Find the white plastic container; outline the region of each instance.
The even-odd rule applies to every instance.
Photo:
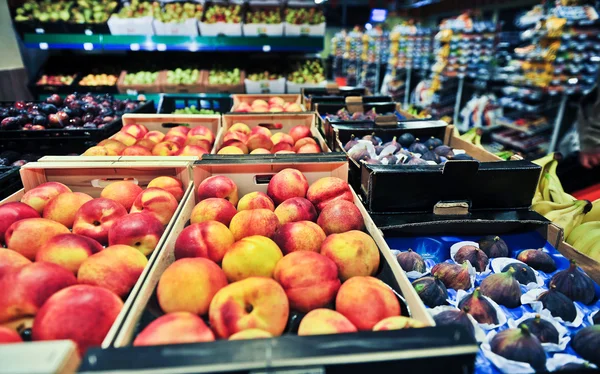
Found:
[[[113,15],[112,15],[107,22],[109,28],[112,35],[154,35],[153,22],[153,17],[149,16],[138,18],[119,18]]]
[[[198,21],[193,18],[188,19],[182,23],[173,22],[165,23],[158,20],[153,21],[154,30],[156,35],[186,36],[198,36]]]
[[[231,23],[219,22],[211,24],[202,22],[199,23],[200,32],[202,36],[216,36],[220,35],[233,36],[242,36],[242,23]]]
[[[274,24],[254,24],[256,23],[248,24],[244,23],[243,26],[243,30],[244,36],[283,36],[284,30],[284,23]]]
[[[288,23],[284,23],[285,25],[285,36],[324,36],[326,28],[326,23],[324,22],[319,24],[315,25],[306,24],[298,25]]]
[[[262,94],[266,93],[281,94],[285,93],[286,85],[286,79],[284,78],[273,80],[268,80],[254,81],[247,79],[244,80],[245,87],[246,93],[251,94]]]

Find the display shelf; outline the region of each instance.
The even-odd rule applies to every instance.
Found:
[[[80,34],[24,34],[23,38],[26,48],[51,49],[96,50],[116,51],[120,50],[145,51],[259,51],[263,52],[278,51],[283,52],[287,51],[312,53],[322,51],[324,44],[323,37],[230,37],[222,36],[210,37],[172,36],[116,35],[94,34],[90,35]]]

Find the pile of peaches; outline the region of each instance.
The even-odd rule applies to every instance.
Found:
[[[46,182],[26,192],[20,202],[10,202],[0,206],[0,241],[6,248],[0,247],[0,344],[23,341],[16,330],[24,328],[19,320],[33,318],[31,336],[33,340],[71,339],[76,343],[81,354],[88,348],[101,344],[123,307],[123,301],[133,288],[148,262],[147,256],[153,252],[184,195],[182,181],[169,176],[154,178],[145,189],[130,181],[113,182],[102,189],[99,199],[81,192],[74,192],[64,184],[57,182]]]
[[[279,97],[272,97],[267,101],[260,99],[256,99],[250,104],[246,102],[242,102],[235,108],[234,112],[269,112],[273,113],[284,112],[302,112],[303,110],[299,104],[295,103],[286,102],[283,98]]]
[[[223,138],[223,143],[217,153],[222,154],[270,154],[293,153],[321,153],[322,149],[312,136],[309,126],[300,125],[292,127],[287,135],[285,132],[277,132],[274,134],[267,128],[262,126],[258,126],[251,128],[243,123],[235,123],[228,129]]]
[[[191,214],[190,223],[178,236],[174,244],[175,261],[162,274],[156,288],[157,301],[164,314],[145,327],[134,340],[134,346],[205,342],[221,339],[235,340],[274,337],[289,331],[288,322],[294,312],[302,316],[297,333],[301,335],[348,333],[365,330],[384,330],[423,326],[423,322],[402,316],[399,300],[391,288],[376,277],[380,263],[380,253],[374,240],[364,231],[365,225],[360,211],[353,201],[353,195],[346,181],[333,177],[324,177],[310,185],[304,175],[296,169],[284,169],[271,178],[266,193],[251,192],[239,198],[237,185],[227,176],[212,176],[200,182],[196,192],[197,203]]]
[[[215,140],[215,136],[211,130],[203,126],[199,126],[192,128],[184,126],[173,127],[165,134],[159,131],[150,131],[144,126],[140,124],[127,124],[118,133],[111,137],[86,150],[83,156],[196,156],[200,157],[204,154],[210,153]]]

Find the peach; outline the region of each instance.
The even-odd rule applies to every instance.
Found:
[[[396,330],[410,328],[417,328],[428,327],[425,323],[415,319],[403,316],[393,316],[384,319],[380,321],[373,327],[373,331],[377,331]]]
[[[325,206],[319,215],[317,223],[327,235],[337,233],[341,233],[353,230],[364,230],[364,220],[359,209],[354,203],[344,200],[338,200],[330,203]]]
[[[120,245],[126,245],[136,249],[146,256],[152,253],[158,244],[164,232],[164,226],[154,215],[143,213],[132,213],[119,218],[114,223],[109,230],[109,246]]]
[[[286,142],[279,142],[272,147],[271,150],[272,153],[276,153],[282,151],[293,151],[293,146]]]
[[[56,264],[45,262],[38,262],[29,264],[5,275],[4,277],[0,278],[0,303],[0,323],[16,319],[35,315],[46,301],[50,297],[59,290],[76,284],[77,281],[74,275],[68,270]]]
[[[186,126],[177,126],[167,130],[169,131],[165,134],[168,136],[169,135],[177,135],[185,137],[189,134],[190,130],[190,128]]]
[[[84,156],[117,156],[117,155],[114,151],[110,151],[104,147],[102,146],[94,146],[89,148],[81,155]]]
[[[299,126],[295,126],[290,129],[289,134],[294,140],[294,142],[296,142],[300,139],[305,138],[310,138],[311,136],[311,132],[310,127],[302,125],[297,125]],[[298,105],[298,110],[290,110],[290,105],[286,110],[287,112],[294,111],[301,111]]]
[[[304,198],[300,197],[296,197],[285,200],[275,209],[275,213],[281,225],[286,223],[300,221],[316,221],[317,217],[317,213],[311,202]]]
[[[135,144],[137,142],[138,138],[128,133],[124,132],[117,132],[112,138],[112,139],[120,142],[126,146],[131,146]]]
[[[239,201],[237,207],[238,211],[256,209],[267,209],[273,211],[275,209],[273,201],[265,194],[261,192],[252,192],[243,196]]]
[[[187,136],[190,137],[196,137],[201,139],[205,139],[208,141],[212,144],[215,140],[215,136],[211,130],[206,127],[202,126],[198,126],[193,128],[188,132]]]
[[[221,155],[226,154],[245,154],[242,149],[238,148],[240,147],[231,146],[227,146],[222,148],[216,153]]]
[[[112,139],[106,139],[101,142],[97,145],[102,146],[110,153],[112,152],[120,156],[127,146],[124,144],[116,140]]]
[[[293,146],[294,142],[293,138],[289,135],[283,132],[278,132],[271,136],[271,139],[274,145],[275,145],[281,142],[287,143]]]
[[[263,135],[269,138],[270,139],[272,135],[271,131],[267,128],[262,126],[256,126],[251,129],[250,136],[253,135]]]
[[[294,151],[298,152],[303,146],[310,145],[317,145],[317,142],[311,137],[304,137],[306,138],[302,138],[296,141],[293,146]]]
[[[117,181],[109,184],[103,188],[100,195],[102,198],[109,199],[115,201],[119,203],[128,211],[129,211],[134,202],[137,196],[144,190],[135,183],[131,181]]]
[[[176,312],[169,313],[158,318],[152,322],[137,335],[132,345],[135,346],[145,346],[175,344],[191,343],[210,342],[215,340],[214,334],[201,318],[189,312]]]
[[[121,154],[123,156],[153,156],[152,152],[145,147],[138,145],[135,145],[127,147]]]
[[[350,320],[340,313],[329,309],[315,309],[304,316],[300,323],[298,330],[298,335],[302,336],[317,335],[322,335],[357,332],[357,328]]]
[[[347,318],[360,330],[372,330],[377,323],[389,317],[400,315],[400,305],[398,299],[390,287],[377,278],[371,277],[356,276],[344,282],[340,288],[336,297],[336,310]]]
[[[228,285],[217,292],[210,304],[209,313],[210,324],[217,336],[225,339],[241,331],[251,329],[260,329],[268,332],[275,337],[282,334],[288,322],[289,310],[289,304],[284,290],[277,282],[271,279],[260,277],[251,277]]]
[[[196,156],[201,158],[202,155],[210,153],[207,150],[199,146],[187,145],[182,149],[180,154],[178,155],[181,156]]]
[[[316,153],[320,153],[322,152],[321,148],[317,145],[311,144],[306,144],[298,149],[296,152],[299,154]]]
[[[88,348],[101,345],[120,312],[124,303],[113,293],[103,288],[86,285],[76,285],[64,289],[51,296],[40,310],[33,323],[32,336],[34,341],[47,340],[61,340],[66,339],[74,341],[77,345],[79,353],[83,355]]]
[[[234,112],[249,112],[251,109],[251,105],[245,102],[241,102],[243,103],[240,103]]]
[[[148,188],[138,195],[131,208],[130,213],[143,212],[146,214],[151,214],[160,221],[163,225],[167,225],[170,221],[178,207],[178,203],[175,197],[171,193],[160,188],[152,187]]]
[[[336,264],[328,258],[318,253],[303,251],[289,253],[279,261],[276,266],[273,275],[275,280],[284,288],[290,304],[290,307],[298,311],[305,313],[315,309],[324,307],[333,302],[341,283],[338,277],[338,270]]]
[[[319,252],[322,244],[326,237],[326,236],[322,229],[316,224],[310,221],[299,221],[284,224],[277,230],[273,238],[284,254],[287,254],[298,251],[306,251]]]
[[[258,149],[254,149],[250,154],[270,154],[272,153],[268,150],[263,148],[256,148]]]
[[[270,209],[253,209],[240,211],[232,218],[229,227],[236,241],[248,236],[261,235],[269,238],[273,236],[279,225],[279,222],[276,215]]]
[[[24,203],[20,202],[9,202],[0,206],[0,245],[5,243],[5,233],[7,230],[13,223],[23,219],[30,218],[40,218],[40,214],[36,210],[30,206]]]
[[[150,131],[146,134],[144,135],[144,139],[148,139],[154,141],[152,142],[158,143],[162,142],[165,136],[162,132],[154,130],[155,131]]]
[[[182,134],[167,134],[163,140],[163,144],[165,142],[169,142],[177,144],[179,148],[183,148],[185,145],[187,139],[186,137],[181,135]]]
[[[185,145],[188,146],[197,146],[209,151],[212,149],[212,142],[211,144],[208,140],[198,137],[188,137],[186,140]]]
[[[234,243],[233,235],[225,225],[216,221],[207,221],[199,223],[195,223],[188,226],[179,234],[175,243],[174,250],[175,259],[200,257],[207,258],[217,263],[221,263],[225,254]]]
[[[268,184],[267,193],[277,205],[283,203],[285,200],[296,197],[305,197],[308,189],[309,188],[307,179],[301,172],[295,169],[285,168],[273,176]]]
[[[174,177],[168,176],[161,176],[155,178],[148,183],[147,188],[158,188],[166,191],[171,193],[175,198],[178,202],[181,201],[184,193],[184,189],[182,181]]]
[[[8,229],[5,234],[6,246],[24,256],[30,260],[34,260],[39,249],[49,240],[56,235],[70,233],[69,229],[60,223],[50,220],[42,218],[28,218],[13,223]]]
[[[97,198],[83,204],[76,214],[73,226],[73,233],[89,237],[104,245],[108,245],[108,233],[110,228],[120,217],[124,216],[128,213],[121,204],[113,200],[102,198]]]
[[[84,260],[80,267],[77,275],[77,279],[80,284],[85,284],[102,287],[111,291],[120,297],[124,298],[133,288],[148,262],[147,258],[139,251],[135,248],[125,245],[112,245]]]
[[[293,151],[284,150],[280,150],[280,151],[275,152],[275,154],[295,154],[295,152]]]
[[[273,144],[270,138],[262,134],[253,134],[251,135],[250,135],[246,143],[246,145],[250,151],[259,148],[271,149],[273,146]]]
[[[252,107],[261,106],[267,106],[269,105],[267,101],[260,99],[254,99],[251,105]]]
[[[276,96],[274,97],[269,98],[268,103],[270,105],[275,105],[282,106],[285,104],[285,100],[283,98]]]
[[[256,235],[244,238],[234,243],[225,254],[222,263],[222,268],[230,282],[234,282],[251,277],[265,277],[272,278],[276,265],[283,256],[281,251],[275,242],[268,238],[263,236]]]
[[[376,274],[379,267],[380,257],[378,248],[374,241],[369,235],[359,231],[354,230],[345,233],[329,235],[322,244],[320,253],[328,257],[335,262],[338,267],[340,278],[343,282],[355,276],[368,276]]]
[[[103,247],[96,241],[90,238],[83,236],[69,233],[55,236],[43,245],[38,252],[36,256],[36,262],[50,262],[61,266],[76,275],[82,263],[89,257],[94,254],[103,250]]]
[[[229,128],[228,132],[239,132],[249,135],[251,131],[249,127],[246,124],[242,123],[235,123]]]
[[[271,333],[264,330],[254,328],[240,331],[230,336],[228,340],[248,340],[255,339],[272,338],[273,336]]]
[[[295,103],[291,103],[290,105],[286,107],[285,111],[288,112],[301,112],[303,111],[301,106],[299,104]]]
[[[158,143],[152,150],[152,155],[159,156],[175,156],[179,154],[181,150],[182,146],[174,142],[169,141],[165,141]]]
[[[6,274],[12,272],[21,268],[31,263],[31,261],[19,253],[10,249],[0,247],[0,279]]]
[[[243,154],[248,154],[249,150],[245,143],[235,139],[229,139],[231,140],[224,141],[220,148],[221,149],[228,147],[236,147],[242,150]]]
[[[69,192],[73,192],[67,186],[61,183],[57,182],[46,182],[26,192],[21,199],[21,202],[26,204],[30,206],[34,209],[41,215],[46,204],[53,198],[62,193]]]
[[[190,221],[193,224],[208,221],[217,221],[229,227],[231,220],[237,213],[236,208],[227,200],[220,198],[209,198],[201,201],[194,207],[191,214]]]
[[[236,206],[238,202],[238,189],[235,183],[229,178],[225,176],[211,176],[200,183],[197,189],[197,193],[198,201],[213,197],[225,199],[232,203],[232,205]]]
[[[248,135],[244,133],[236,131],[229,131],[224,135],[223,140],[224,142],[232,139],[234,140],[238,140],[245,143],[248,139]]]
[[[145,148],[149,151],[151,151],[154,147],[154,146],[159,143],[152,141],[154,140],[144,138],[139,140],[135,143],[135,146],[140,146]]]
[[[133,136],[137,139],[142,139],[148,133],[148,129],[144,126],[140,124],[130,124],[123,126],[123,127],[120,131],[120,132],[127,133]]]
[[[18,332],[14,330],[7,327],[1,326],[0,327],[0,345],[5,344],[17,343],[21,343],[23,341],[21,337]]]
[[[285,110],[281,107],[274,106],[274,107],[269,108],[268,112],[275,113],[283,112]]]
[[[84,193],[78,192],[67,192],[59,195],[50,200],[46,205],[43,212],[43,218],[49,219],[60,223],[68,228],[72,228],[76,213],[83,204],[93,199],[92,197]]]
[[[350,187],[346,181],[336,177],[324,177],[313,183],[308,189],[306,196],[309,201],[320,211],[330,202],[338,200],[345,200],[353,202],[354,198]]]
[[[187,312],[199,315],[204,315],[208,312],[211,301],[217,292],[222,288],[227,286],[227,279],[222,269],[214,262],[205,258],[185,258],[176,261],[169,266],[162,274],[157,286],[156,293],[158,302],[161,308],[165,313],[178,312]]]

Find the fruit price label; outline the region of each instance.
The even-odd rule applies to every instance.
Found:
[[[303,35],[308,35],[310,32],[310,28],[307,26],[305,26],[300,28],[300,33]]]
[[[257,33],[263,35],[264,35],[268,32],[267,31],[266,27],[258,27],[257,29]]]

